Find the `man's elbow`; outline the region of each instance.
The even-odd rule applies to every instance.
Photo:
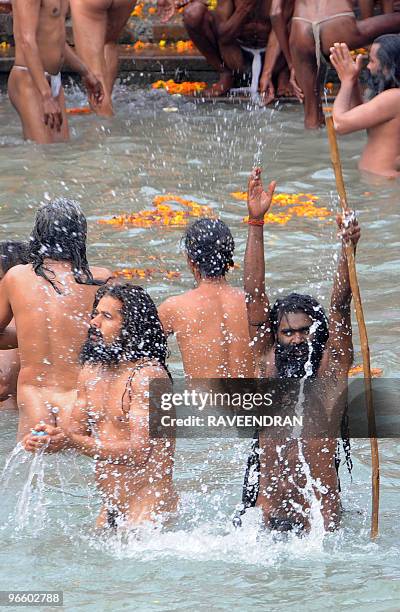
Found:
[[[336,132],[340,135],[345,135],[353,132],[354,131],[345,121],[338,119],[334,119],[334,127]]]
[[[37,44],[36,37],[34,36],[30,33],[26,33],[21,35],[21,45],[24,52],[32,52],[32,50],[37,49]]]

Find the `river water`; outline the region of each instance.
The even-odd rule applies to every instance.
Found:
[[[92,461],[68,455],[40,459],[32,476],[32,458],[21,451],[8,468],[9,482],[2,482],[2,503],[0,507],[1,566],[0,589],[63,589],[66,610],[242,610],[334,610],[352,607],[358,611],[399,610],[399,578],[398,497],[400,474],[397,440],[381,440],[381,535],[376,543],[369,542],[370,486],[369,442],[353,441],[353,483],[342,466],[344,527],[335,534],[314,533],[302,539],[265,534],[260,530],[257,510],[247,511],[242,530],[233,531],[230,518],[240,495],[249,442],[225,440],[178,440],[175,479],[181,499],[180,519],[169,530],[151,529],[127,536],[95,537],[92,527],[99,503],[93,484]],[[75,116],[70,119],[71,143],[46,147],[22,143],[19,122],[4,93],[0,94],[1,193],[0,204],[0,239],[27,237],[39,202],[61,195],[79,199],[89,220],[89,261],[115,269],[157,267],[180,274],[170,279],[160,272],[142,282],[157,303],[194,285],[179,244],[184,228],[118,228],[98,223],[99,219],[150,208],[154,196],[169,193],[209,206],[231,227],[236,243],[236,268],[230,275],[233,284],[241,286],[246,235],[245,202],[234,198],[230,193],[244,191],[252,164],[261,163],[265,177],[277,179],[279,192],[312,193],[319,197],[317,205],[335,212],[337,205],[325,131],[304,133],[300,107],[290,105],[263,110],[242,105],[198,104],[162,93],[120,87],[116,93],[116,118],[104,121],[91,116]],[[358,134],[344,138],[340,142],[350,203],[357,211],[363,232],[358,254],[358,271],[369,335],[373,366],[382,368],[386,378],[400,377],[399,337],[400,319],[398,275],[400,222],[398,182],[387,183],[359,175],[355,164],[365,137]],[[327,306],[338,245],[333,220],[294,216],[286,225],[270,224],[266,230],[266,259],[271,298],[290,290],[311,292]],[[0,470],[15,445],[16,415],[3,411],[0,415]],[[176,345],[171,341],[171,370],[176,375],[183,371]],[[32,499],[20,498],[30,471],[37,490]],[[68,92],[69,106],[84,103],[84,95],[74,88]],[[361,362],[358,336],[355,332],[356,363]]]

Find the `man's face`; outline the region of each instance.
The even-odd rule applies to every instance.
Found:
[[[369,57],[369,62],[367,66],[367,68],[369,71],[371,75],[375,76],[382,72],[382,70],[380,62],[377,56],[377,55],[380,45],[375,43],[371,46]]]
[[[310,351],[310,346],[316,332],[311,333],[312,319],[303,312],[297,312],[295,313],[284,313],[280,321],[277,332],[277,341],[275,349],[275,363],[279,377],[284,378],[300,378],[304,377],[306,373],[305,366],[310,357],[312,358],[315,351]]]
[[[111,296],[107,295],[100,299],[96,309],[93,314],[93,317],[90,323],[89,338],[93,343],[102,342],[107,345],[111,344],[119,338],[121,331],[123,321],[121,312],[122,304],[119,300]]]
[[[310,333],[310,329],[313,322],[309,316],[302,312],[298,312],[294,313],[284,313],[280,321],[277,332],[277,338],[278,344],[285,346],[292,345],[299,345],[313,339],[314,333]]]

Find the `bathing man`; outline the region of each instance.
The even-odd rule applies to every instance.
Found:
[[[324,400],[328,411],[332,397],[337,399],[339,386],[342,392],[347,388],[347,377],[353,358],[351,318],[351,293],[344,241],[350,240],[356,246],[361,233],[355,220],[348,219],[348,229],[344,228],[344,221],[338,218],[338,224],[341,231],[342,245],[338,268],[334,282],[328,321],[321,305],[312,296],[293,293],[277,300],[271,309],[265,287],[265,274],[263,220],[270,207],[275,186],[274,182],[269,185],[268,191],[264,192],[261,179],[261,171],[257,168],[252,173],[249,181],[248,198],[249,221],[244,273],[250,335],[253,341],[258,378],[303,378],[306,374],[305,365],[309,358],[309,342],[312,347],[311,357],[312,377],[319,379],[326,389]],[[307,530],[310,526],[310,503],[305,492],[307,479],[300,460],[298,440],[289,438],[279,443],[269,438],[265,430],[260,430],[257,442],[261,455],[254,448],[248,464],[255,463],[259,477],[255,487],[246,479],[243,499],[245,506],[258,505],[262,510],[265,525],[273,529],[288,530],[297,527]],[[335,466],[336,439],[303,439],[303,455],[309,467],[314,493],[319,505],[326,531],[337,527],[340,517],[340,504],[337,474]],[[252,503],[247,503],[247,495]]]
[[[96,76],[102,84],[104,92],[104,98],[94,109],[96,113],[102,116],[113,116],[112,99],[112,92],[118,69],[118,40],[136,4],[136,0],[70,0],[73,25],[74,41],[78,55]]]
[[[339,134],[346,134],[365,129],[367,130],[368,141],[359,162],[359,169],[391,178],[400,176],[400,35],[385,35],[376,39],[371,47],[368,68],[369,77],[368,81],[371,98],[363,104],[359,83],[359,76],[362,65],[360,56],[354,62],[345,43],[336,43],[331,49],[331,63],[335,68],[341,81],[341,86],[333,107],[333,116],[335,128]]]
[[[351,0],[273,0],[271,12],[271,20],[283,52],[290,68],[294,67],[294,75],[304,95],[305,128],[317,128],[324,124],[321,100],[320,74],[321,70],[321,60],[328,57],[332,46],[338,41],[343,41],[352,49],[357,49],[373,42],[375,38],[383,34],[400,32],[400,14],[396,13],[376,16],[358,22],[353,11],[353,5]],[[288,10],[289,3],[293,8],[293,15],[289,34],[288,21],[284,11]]]
[[[90,103],[94,109],[101,102],[103,95],[101,83],[79,59],[66,42],[65,21],[68,8],[68,0],[13,0],[13,12],[15,48],[15,63],[9,75],[8,86],[9,98],[19,114],[22,125],[24,138],[43,144],[69,140],[69,136],[65,105],[64,93],[61,83],[60,71],[64,61],[74,70],[80,74],[87,89]]]
[[[24,437],[40,420],[53,425],[61,424],[71,411],[76,399],[76,390],[79,371],[78,354],[87,333],[90,314],[96,289],[110,278],[110,272],[103,268],[89,268],[86,256],[86,244],[87,226],[85,218],[77,202],[59,198],[38,209],[29,245],[29,264],[15,266],[7,272],[0,284],[0,350],[18,346],[21,364],[17,388],[17,400],[20,413],[18,438]],[[14,316],[17,337],[10,341],[10,322]]]
[[[36,428],[49,434],[42,437],[31,435],[25,441],[25,449],[34,451],[46,443],[50,451],[72,448],[85,455],[95,458],[97,483],[103,499],[103,507],[96,525],[114,527],[127,523],[138,523],[154,519],[159,514],[175,510],[176,501],[172,485],[174,441],[164,438],[151,438],[149,428],[149,380],[164,379],[169,383],[169,374],[166,366],[167,344],[155,305],[147,293],[140,287],[125,283],[106,286],[98,290],[94,303],[92,317],[87,339],[80,352],[81,369],[78,386],[78,399],[71,416],[68,427],[63,429],[38,424]]]
[[[250,378],[254,376],[254,363],[247,326],[243,323],[247,320],[244,291],[232,286],[227,282],[226,274],[233,265],[234,241],[232,235],[226,224],[219,220],[204,218],[195,222],[188,230],[185,237],[185,247],[188,265],[195,279],[197,287],[180,295],[169,298],[160,305],[158,310],[166,335],[175,334],[181,352],[185,374],[191,378],[206,378],[245,377]]]
[[[204,0],[190,0],[177,4],[185,7],[183,18],[189,36],[208,62],[220,75],[218,82],[203,93],[203,95],[216,96],[225,95],[233,85],[235,73],[244,73],[246,65],[245,57],[246,49],[253,49],[247,52],[254,61],[252,89],[257,90],[257,82],[259,78],[259,89],[264,98],[265,103],[271,102],[275,96],[275,87],[272,80],[284,66],[283,58],[275,35],[271,30],[270,12],[271,0],[261,2],[257,0],[219,0],[216,11],[210,11]],[[260,52],[265,50],[265,58],[262,65]],[[278,89],[283,89],[283,82],[279,81]]]

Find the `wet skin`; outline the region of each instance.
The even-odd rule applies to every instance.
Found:
[[[54,272],[56,280],[59,284],[61,295],[56,292],[49,282],[35,274],[31,264],[14,266],[5,276],[0,285],[0,329],[5,329],[13,317],[17,328],[17,340],[21,363],[17,393],[20,416],[18,434],[20,438],[40,421],[54,425],[62,424],[71,411],[76,399],[76,389],[79,372],[78,355],[87,333],[93,301],[97,286],[78,284],[72,275],[70,263],[50,260],[45,260],[45,266]],[[109,271],[103,268],[92,268],[93,277],[104,281],[111,276]]]

